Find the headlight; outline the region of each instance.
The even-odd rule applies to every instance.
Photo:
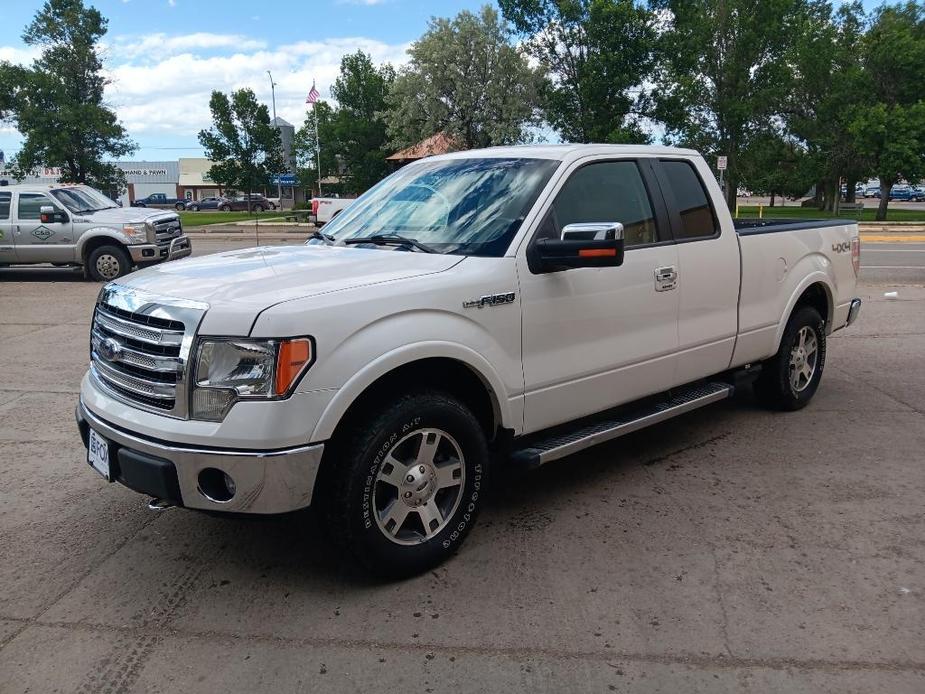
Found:
[[[277,399],[288,395],[298,379],[311,362],[314,355],[310,338],[300,338],[280,340],[254,340],[229,338],[214,340],[205,339],[200,342],[196,360],[192,398],[192,418],[220,422],[231,406],[240,399]]]
[[[143,223],[124,224],[122,228],[123,233],[129,237],[131,243],[143,243],[147,242],[147,224]]]

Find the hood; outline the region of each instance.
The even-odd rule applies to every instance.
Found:
[[[155,209],[130,207],[126,208],[119,207],[101,210],[90,213],[84,213],[74,216],[77,223],[119,224],[137,222],[152,221],[156,218],[177,218],[176,213]]]
[[[462,256],[410,252],[392,249],[367,249],[340,246],[302,245],[251,248],[162,263],[124,277],[117,283],[158,295],[207,302],[213,310],[238,314],[247,319],[248,330],[258,312],[281,302],[445,271],[462,261]]]

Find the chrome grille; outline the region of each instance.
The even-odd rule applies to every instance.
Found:
[[[174,216],[169,218],[164,219],[153,222],[153,226],[155,230],[156,243],[159,245],[167,245],[172,240],[182,235],[182,224],[178,217]]]
[[[109,285],[103,289],[97,302],[90,339],[91,375],[100,389],[112,396],[138,407],[181,418],[187,415],[187,399],[188,363],[195,331],[207,307],[202,303],[157,297],[117,285]]]

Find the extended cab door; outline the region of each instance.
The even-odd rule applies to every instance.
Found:
[[[676,385],[683,384],[716,374],[729,368],[738,328],[738,300],[741,269],[737,236],[725,206],[718,210],[712,200],[722,201],[722,194],[711,173],[702,159],[664,158],[653,161],[668,211],[678,256],[677,283],[680,304],[678,329],[679,345]]]
[[[669,236],[667,215],[648,161],[606,159],[573,164],[528,246],[540,238],[559,238],[564,225],[585,222],[619,222],[624,225],[626,244],[625,260],[621,267],[585,268],[538,274],[531,273],[524,252],[519,253],[518,268],[523,314],[523,356],[525,387],[525,433],[536,431],[667,389],[675,382],[679,297],[671,278],[678,268],[677,251]]]
[[[17,196],[16,210],[13,221],[17,260],[24,263],[45,262],[74,262],[75,256],[73,229],[69,213],[58,203],[44,193],[19,192]],[[47,205],[53,208],[59,221],[43,223],[40,217],[40,208]]]
[[[15,254],[14,239],[11,220],[12,192],[0,190],[0,264],[11,263],[15,261]]]

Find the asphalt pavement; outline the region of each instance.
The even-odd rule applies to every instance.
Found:
[[[335,561],[308,513],[261,519],[213,517],[179,509],[149,512],[142,497],[116,484],[106,484],[89,466],[72,418],[80,380],[86,368],[89,319],[99,285],[82,281],[79,272],[41,268],[0,270],[0,452],[0,692],[498,692],[881,692],[919,694],[925,690],[925,370],[925,243],[897,247],[867,243],[862,254],[862,312],[858,324],[831,337],[822,387],[808,409],[788,414],[766,412],[744,388],[734,399],[551,464],[528,475],[498,474],[482,518],[457,556],[433,572],[399,583],[376,584]],[[253,242],[196,242],[197,254]]]

